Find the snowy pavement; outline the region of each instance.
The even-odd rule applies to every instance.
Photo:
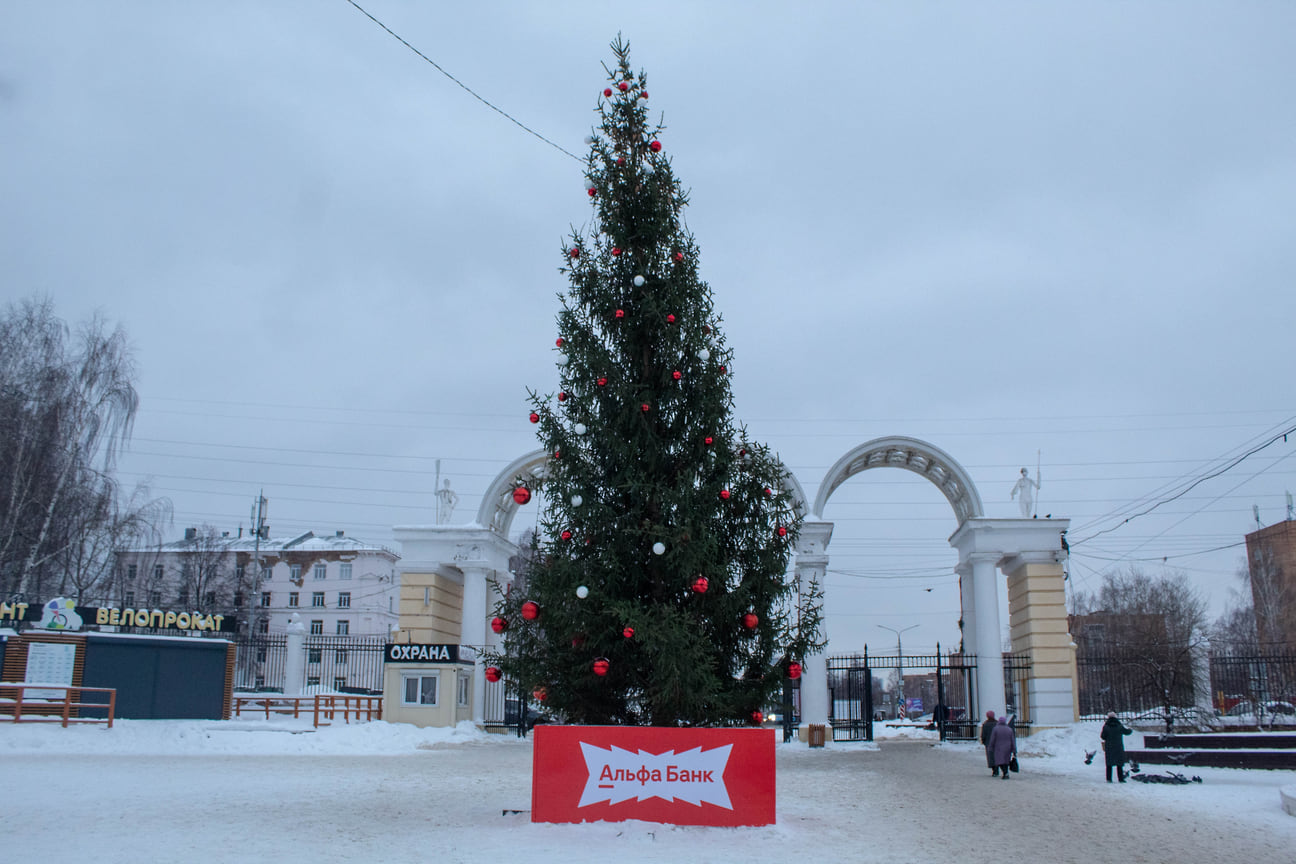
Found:
[[[43,860],[125,862],[430,862],[720,862],[759,860],[837,861],[1047,862],[1289,861],[1296,846],[1296,819],[1283,813],[1277,788],[1296,783],[1296,773],[1198,769],[1204,783],[1179,786],[1104,783],[1100,755],[1087,767],[1082,758],[1097,739],[1098,726],[1082,724],[1022,741],[1022,772],[1006,782],[991,778],[976,745],[938,745],[923,733],[873,744],[832,744],[819,751],[795,743],[778,747],[778,825],[762,828],[730,829],[666,826],[639,822],[536,826],[525,812],[530,806],[530,742],[470,730],[428,730],[383,723],[313,729],[255,722],[120,721],[115,729],[0,725],[4,771],[0,807],[11,835],[40,839]]]

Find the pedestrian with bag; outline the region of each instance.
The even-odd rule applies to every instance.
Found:
[[[1000,773],[1003,780],[1009,779],[1010,763],[1015,762],[1016,753],[1015,734],[1014,729],[1009,725],[1007,715],[999,718],[990,735],[989,742],[989,749],[993,758],[995,767]]]
[[[995,713],[992,709],[986,712],[986,719],[981,726],[980,731],[980,741],[985,749],[987,766],[992,769],[992,776],[998,776],[998,770],[995,764],[992,751],[989,745],[991,734],[996,726]]]
[[[1106,779],[1108,783],[1112,782],[1112,770],[1115,766],[1119,782],[1125,784],[1127,777],[1123,767],[1127,761],[1123,737],[1132,734],[1132,730],[1123,725],[1113,710],[1109,714],[1100,734],[1105,757]]]

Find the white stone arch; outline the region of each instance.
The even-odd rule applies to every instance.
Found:
[[[890,436],[872,440],[853,449],[839,459],[829,470],[820,486],[812,511],[815,517],[822,519],[823,511],[831,494],[846,480],[858,473],[876,467],[893,467],[910,471],[926,478],[944,494],[954,511],[960,526],[969,518],[981,517],[984,513],[981,498],[970,477],[958,462],[939,448],[918,439],[902,436]]]
[[[529,484],[541,482],[547,475],[551,454],[545,450],[536,450],[517,459],[501,471],[492,482],[482,499],[476,519],[476,523],[506,538],[519,506],[512,497],[516,482],[520,478]]]

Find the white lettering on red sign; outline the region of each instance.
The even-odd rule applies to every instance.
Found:
[[[613,746],[606,750],[584,742],[579,742],[589,774],[578,807],[582,807],[603,801],[614,804],[634,798],[641,801],[655,797],[671,802],[678,799],[697,805],[705,801],[732,810],[728,792],[723,779],[732,744],[703,752],[700,747],[678,753],[673,750],[657,755],[641,750],[634,752]]]

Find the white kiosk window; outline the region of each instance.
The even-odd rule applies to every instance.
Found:
[[[460,674],[457,679],[457,703],[458,707],[467,707],[469,703],[469,685],[470,677],[466,675]]]
[[[438,704],[439,673],[431,672],[412,672],[402,674],[402,689],[403,693],[402,704],[407,705],[413,705],[434,706]]]

